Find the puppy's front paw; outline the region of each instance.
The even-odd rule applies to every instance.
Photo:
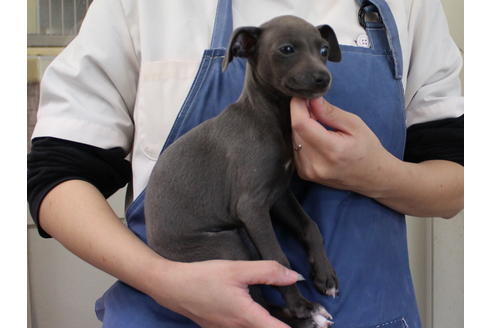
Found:
[[[335,272],[331,265],[327,263],[323,269],[315,268],[313,271],[313,281],[315,285],[319,292],[325,295],[331,296],[334,298],[339,293],[339,289],[338,280]]]

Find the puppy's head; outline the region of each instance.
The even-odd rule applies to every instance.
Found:
[[[231,39],[223,64],[223,71],[234,57],[240,57],[247,58],[255,77],[264,83],[286,95],[307,98],[314,98],[323,95],[331,86],[331,75],[326,66],[328,60],[336,62],[341,61],[341,53],[335,33],[329,25],[323,25],[316,27],[295,16],[280,16],[258,27],[242,27],[235,30]]]

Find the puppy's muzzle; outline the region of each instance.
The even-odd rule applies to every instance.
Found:
[[[287,83],[287,87],[295,96],[299,96],[308,98],[317,97],[323,94],[329,90],[331,86],[332,80],[331,73],[327,70],[319,70],[317,71],[305,73],[301,75],[295,75],[288,79]]]

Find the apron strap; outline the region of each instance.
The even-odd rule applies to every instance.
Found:
[[[389,7],[385,0],[356,0],[361,6],[359,13],[359,21],[362,26],[366,28],[364,17],[366,13],[376,10],[382,20],[386,33],[387,40],[390,48],[393,59],[394,68],[393,70],[395,79],[402,79],[403,63],[402,53],[398,31],[396,23]]]
[[[218,0],[215,19],[214,26],[210,48],[213,49],[221,48],[226,49],[228,45],[229,39],[232,33],[232,0]]]

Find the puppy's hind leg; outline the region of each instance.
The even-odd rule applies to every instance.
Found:
[[[269,209],[263,208],[254,204],[243,203],[238,209],[240,219],[244,224],[246,231],[251,239],[259,254],[263,260],[274,260],[290,269],[290,263],[280,247],[273,228],[269,212]],[[277,287],[286,302],[286,307],[281,309],[271,308],[271,313],[283,321],[295,327],[304,328],[324,328],[330,326],[332,317],[321,305],[312,302],[303,297],[296,285]]]
[[[167,259],[180,262],[194,262],[212,260],[242,260],[247,261],[255,259],[254,253],[243,240],[243,233],[238,229],[225,230],[209,232],[202,232],[184,237],[182,236],[166,236],[161,238],[149,240],[149,244],[158,254]]]

